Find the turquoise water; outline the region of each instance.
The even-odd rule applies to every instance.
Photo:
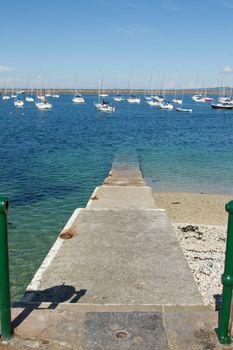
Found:
[[[145,179],[156,191],[190,191],[232,194],[233,154],[233,111],[224,111],[212,110],[209,104],[194,104],[189,96],[185,96],[186,106],[193,108],[193,113],[180,113],[173,111],[163,111],[146,105],[144,101],[139,105],[131,105],[126,102],[116,103],[116,111],[112,114],[104,114],[94,109],[94,96],[86,96],[86,105],[72,105],[71,95],[63,95],[58,99],[51,99],[55,107],[49,111],[36,110],[35,105],[27,102],[23,108],[15,108],[12,101],[0,101],[1,131],[0,135],[1,145],[0,161],[1,167],[0,193],[9,197],[11,204],[9,215],[9,237],[11,272],[12,298],[18,300],[64,225],[75,208],[84,206],[95,187],[103,181],[111,167],[113,161],[120,158],[138,159]]]

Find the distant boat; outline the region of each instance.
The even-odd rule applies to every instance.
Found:
[[[190,108],[183,108],[183,95],[184,91],[182,94],[181,101],[181,107],[176,107],[176,111],[179,112],[183,112],[192,113],[192,109]]]
[[[34,102],[34,98],[31,96],[29,95],[25,97],[25,101],[30,102]]]
[[[192,109],[185,108],[179,107],[178,108],[177,106],[176,111],[181,112],[187,112],[191,113],[192,111]]]
[[[148,105],[152,106],[159,107],[161,103],[156,97],[152,97],[151,100],[147,100]]]
[[[165,101],[161,103],[160,104],[160,108],[162,109],[169,110],[173,110],[174,106],[169,102]]]
[[[178,104],[182,104],[182,98],[175,98],[171,100],[173,101],[171,102]]]
[[[2,94],[2,99],[5,100],[9,100],[11,98],[7,91],[7,89],[5,89],[4,92],[3,96]]]
[[[218,102],[216,103],[212,103],[211,106],[212,108],[217,109],[233,109],[233,102],[231,103],[224,103]]]
[[[9,100],[10,98],[10,96],[6,94],[5,93],[2,97],[3,100]]]
[[[111,104],[107,101],[106,101],[103,99],[102,103],[95,103],[95,107],[99,110],[103,112],[114,112],[115,110],[115,106],[109,105]]]
[[[127,102],[133,104],[133,103],[135,104],[139,104],[141,101],[140,97],[138,97],[132,94],[132,92],[130,88],[132,83],[131,79],[129,79],[128,86],[129,97],[127,98]]]
[[[206,96],[204,96],[200,94],[195,94],[197,95],[193,95],[192,98],[193,101],[202,103],[209,102],[213,101],[213,98]]]
[[[124,99],[123,95],[118,94],[114,96],[113,99],[118,102],[125,100]]]
[[[58,94],[53,94],[52,97],[55,98],[59,98],[61,96]]]
[[[16,99],[14,102],[14,105],[17,107],[23,107],[24,103],[24,101],[20,99]]]
[[[142,101],[141,100],[140,97],[138,97],[134,95],[130,95],[127,99],[128,103],[129,103],[133,104],[131,103],[138,104]]]
[[[219,97],[218,100],[218,102],[223,103],[229,103],[227,104],[231,103],[229,104],[233,103],[233,99],[230,97]]]
[[[51,109],[53,107],[51,103],[50,104],[44,96],[42,98],[41,94],[39,100],[37,96],[37,100],[35,104],[38,109],[45,110]]]
[[[85,101],[82,95],[77,93],[76,93],[72,99],[73,102],[78,104],[85,103]]]

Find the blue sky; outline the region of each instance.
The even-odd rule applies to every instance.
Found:
[[[75,71],[78,77],[78,88],[96,88],[98,80],[104,76],[104,87],[109,88],[126,88],[131,74],[132,88],[147,88],[150,75],[153,70],[152,88],[160,87],[164,75],[164,87],[182,87],[205,86],[216,86],[223,77],[222,71],[226,71],[225,78],[228,84],[232,84],[233,50],[233,0],[115,0],[60,0],[20,1],[13,0],[2,2],[0,17],[1,39],[0,72],[0,85],[16,86],[37,85],[39,72],[42,71],[43,84],[55,87],[74,87]]]

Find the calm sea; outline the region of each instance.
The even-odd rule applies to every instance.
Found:
[[[164,111],[147,106],[143,98],[141,105],[131,105],[126,102],[114,103],[117,107],[114,114],[106,114],[95,110],[93,103],[96,96],[85,96],[87,102],[83,105],[74,105],[71,101],[72,95],[61,95],[59,99],[51,99],[54,106],[52,110],[46,111],[37,110],[33,103],[26,102],[23,108],[15,108],[12,101],[0,101],[0,118],[1,124],[0,143],[1,147],[0,158],[0,194],[8,196],[11,204],[9,214],[9,237],[12,293],[13,299],[19,299],[28,283],[46,255],[57,236],[75,208],[85,206],[89,197],[96,186],[102,183],[115,159],[123,158],[134,161],[138,158],[145,180],[157,191],[188,191],[233,194],[233,111],[212,110],[209,104],[194,104],[188,95],[184,97],[184,107],[193,108],[193,113],[179,113],[175,111]]]

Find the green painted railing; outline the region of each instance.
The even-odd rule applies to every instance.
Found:
[[[11,337],[12,333],[11,320],[10,293],[9,272],[9,268],[8,245],[8,239],[7,216],[9,204],[8,199],[0,197],[0,335],[2,339],[7,340]]]
[[[233,284],[233,201],[230,201],[226,206],[226,210],[229,214],[228,221],[227,237],[226,246],[225,261],[225,265],[224,272],[222,276],[222,282],[223,286],[222,299],[219,316],[219,322],[218,327],[215,331],[221,344],[230,344],[232,341],[229,328],[229,323],[231,311],[231,307]]]

